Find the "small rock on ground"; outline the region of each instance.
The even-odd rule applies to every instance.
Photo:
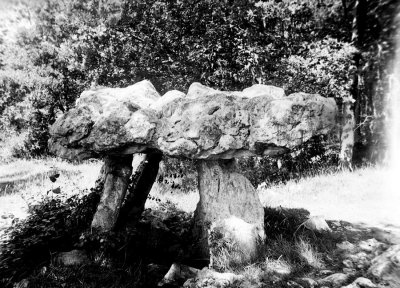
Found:
[[[89,259],[87,255],[84,251],[80,250],[71,250],[73,251],[59,253],[56,258],[56,262],[62,265],[67,266],[71,266],[88,264],[89,263]]]
[[[191,278],[196,277],[200,270],[190,267],[189,266],[176,263],[173,263],[167,273],[164,277],[158,284],[159,288],[165,285],[176,284],[180,284],[180,285],[188,279]]]
[[[318,286],[318,284],[314,279],[303,277],[305,278],[302,278],[296,279],[296,282],[303,286],[305,288],[313,288]]]
[[[363,277],[359,277],[352,283],[346,286],[342,286],[342,288],[375,288],[377,287],[372,281],[368,279]]]
[[[400,287],[400,244],[392,246],[383,253],[381,255],[377,256],[371,261],[372,265],[369,269],[369,273],[378,278],[384,281],[390,285],[390,287]]]
[[[319,280],[318,283],[320,285],[332,286],[334,288],[340,287],[349,279],[350,275],[342,273],[336,273]]]
[[[185,288],[213,288],[217,287],[224,288],[231,287],[238,282],[242,282],[244,280],[244,276],[240,275],[237,275],[233,273],[220,273],[212,270],[206,267],[199,272],[195,278],[188,279],[183,286]]]

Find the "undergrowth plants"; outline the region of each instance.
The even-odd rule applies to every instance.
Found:
[[[158,203],[159,207],[145,210],[141,219],[135,227],[127,227],[122,230],[102,233],[88,229],[99,198],[98,192],[93,191],[82,198],[75,196],[64,201],[60,199],[48,199],[35,209],[26,221],[18,223],[10,230],[11,238],[3,247],[0,262],[1,283],[6,287],[10,287],[11,283],[28,277],[34,287],[111,287],[102,285],[110,282],[102,277],[93,280],[94,275],[108,269],[109,279],[113,279],[121,285],[116,287],[128,287],[134,282],[137,287],[148,287],[146,276],[149,263],[155,263],[168,267],[174,262],[191,262],[191,251],[194,241],[191,237],[193,214],[180,211],[172,202]],[[321,254],[327,248],[320,245],[320,239],[315,239],[302,229],[295,237],[293,233],[309,214],[303,209],[293,210],[267,208],[265,220],[267,235],[266,242],[261,244],[254,264],[244,261],[247,257],[234,242],[227,241],[217,233],[210,236],[215,244],[211,249],[214,261],[211,266],[218,271],[224,272],[228,271],[245,275],[249,281],[260,281],[265,284],[272,279],[279,282],[289,277],[303,274],[313,269],[323,269],[324,263]],[[88,252],[93,262],[76,273],[82,277],[82,284],[78,285],[71,275],[77,268],[64,268],[57,265],[51,258],[59,252],[78,248]],[[91,286],[90,282],[94,280],[97,286]],[[250,270],[257,274],[251,276]],[[96,282],[101,280],[105,283]]]
[[[248,255],[240,249],[240,247],[233,239],[225,238],[223,234],[219,231],[214,229],[210,231],[209,239],[210,259],[211,259],[210,266],[217,271],[221,272],[228,271],[236,271],[240,269],[244,263],[250,264]]]
[[[1,245],[0,264],[1,283],[6,286],[13,281],[17,281],[27,276],[42,262],[46,263],[50,259],[52,251],[60,251],[71,250],[78,239],[83,230],[88,227],[100,197],[96,193],[92,193],[80,198],[75,196],[63,201],[57,198],[53,199],[49,198],[34,209],[29,217],[24,221],[14,223],[13,227],[9,228],[10,239]]]
[[[173,261],[200,268],[194,265],[195,257],[191,252],[195,241],[191,237],[193,214],[182,211],[174,204],[157,194],[150,196],[151,208],[146,209],[136,227],[125,227],[121,230],[108,233],[99,233],[88,229],[98,200],[98,193],[92,193],[82,198],[74,197],[70,199],[50,197],[34,209],[31,216],[24,222],[15,223],[14,228],[9,230],[13,237],[0,249],[4,251],[0,257],[0,274],[2,279],[0,285],[11,287],[11,282],[26,278],[32,283],[32,287],[110,287],[108,278],[123,287],[155,287],[149,284],[150,279],[162,279]],[[336,243],[343,241],[340,235],[327,233],[313,233],[301,225],[311,214],[305,209],[270,208],[266,207],[264,221],[267,238],[253,263],[243,261],[243,252],[238,250],[234,243],[218,241],[215,249],[217,257],[212,266],[220,271],[242,274],[248,280],[272,287],[284,287],[289,279],[311,275],[322,269],[330,269],[340,264],[332,253],[336,247]],[[77,268],[62,267],[53,260],[59,251],[78,249],[87,251],[91,264]],[[157,276],[151,276],[150,266],[157,265],[161,267]],[[72,277],[73,273],[82,278],[80,283]],[[96,281],[96,273],[102,274]],[[81,207],[92,207],[87,211]]]

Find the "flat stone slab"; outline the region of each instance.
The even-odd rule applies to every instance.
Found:
[[[149,81],[145,80],[124,88],[108,88],[83,92],[73,108],[58,119],[50,128],[51,138],[48,146],[52,152],[62,157],[83,159],[111,154],[119,155],[158,150],[169,156],[197,159],[229,159],[243,156],[258,155],[270,155],[282,153],[306,141],[315,135],[326,134],[335,126],[337,109],[334,99],[320,96],[316,94],[296,93],[285,97],[283,89],[277,87],[258,84],[240,91],[227,92],[215,90],[197,83],[192,84],[187,94],[177,91],[170,91],[161,97]]]

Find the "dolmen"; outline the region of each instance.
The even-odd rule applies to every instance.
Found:
[[[316,94],[296,93],[286,96],[283,89],[272,86],[257,84],[243,90],[231,92],[216,90],[194,82],[189,88],[187,94],[174,90],[161,96],[149,81],[145,80],[124,88],[106,88],[84,91],[77,100],[75,107],[57,119],[50,129],[51,138],[49,142],[50,151],[64,158],[75,159],[102,158],[104,162],[100,177],[103,184],[101,199],[91,226],[105,232],[113,229],[118,222],[136,218],[143,212],[146,199],[156,178],[161,156],[196,159],[198,172],[198,189],[200,197],[195,213],[194,233],[198,237],[203,255],[210,257],[210,234],[214,231],[222,231],[223,237],[231,237],[249,259],[257,252],[257,243],[266,237],[264,227],[264,211],[256,191],[248,179],[236,169],[235,159],[248,156],[280,155],[289,151],[314,136],[328,134],[336,125],[337,107],[333,98],[325,98]],[[129,184],[134,187],[133,192],[126,196]],[[133,172],[132,164],[133,156],[138,164]]]

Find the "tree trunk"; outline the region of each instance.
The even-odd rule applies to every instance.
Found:
[[[162,154],[158,153],[153,153],[151,154],[135,154],[134,164],[136,161],[137,163],[133,173],[132,182],[129,188],[128,194],[120,213],[118,221],[118,228],[128,223],[134,223],[137,221],[144,210],[146,200],[156,179]]]
[[[198,163],[198,186],[200,195],[200,199],[195,212],[194,236],[200,241],[201,256],[205,257],[209,257],[212,264],[213,256],[210,250],[212,244],[209,235],[215,228],[222,228],[224,237],[229,237],[233,239],[242,251],[246,253],[247,258],[252,256],[256,251],[257,240],[265,238],[264,223],[264,211],[256,191],[248,179],[236,171],[235,160],[223,160],[207,161],[203,160]]]
[[[347,138],[344,144],[354,147],[354,143],[360,143],[362,140],[362,135],[361,131],[363,108],[365,101],[365,92],[362,92],[360,88],[364,79],[363,78],[362,70],[363,62],[361,52],[354,53],[354,59],[356,70],[353,76],[353,81],[350,92],[355,102],[353,112],[353,120],[349,122],[345,120],[346,127],[342,127],[344,131],[349,129],[348,125],[352,123],[354,124],[352,136]],[[354,14],[352,32],[352,43],[357,49],[361,50],[365,44],[367,21],[368,4],[366,0],[357,0],[354,7]],[[354,151],[351,151],[345,147],[346,153],[346,158],[350,157],[352,162],[354,157],[353,158]],[[354,129],[357,125],[358,129]],[[353,144],[348,142],[353,141]],[[346,115],[345,118],[350,116]]]
[[[117,221],[121,205],[126,193],[132,171],[132,155],[126,156],[108,156],[105,160],[99,179],[104,179],[103,190],[100,201],[93,219],[91,226],[102,231],[109,231],[113,229]]]
[[[343,99],[342,111],[341,115],[342,117],[341,122],[341,149],[339,157],[341,169],[342,168],[348,169],[352,171],[352,164],[354,141],[354,127],[355,125],[354,114],[351,108],[353,104],[354,100],[352,98]]]

